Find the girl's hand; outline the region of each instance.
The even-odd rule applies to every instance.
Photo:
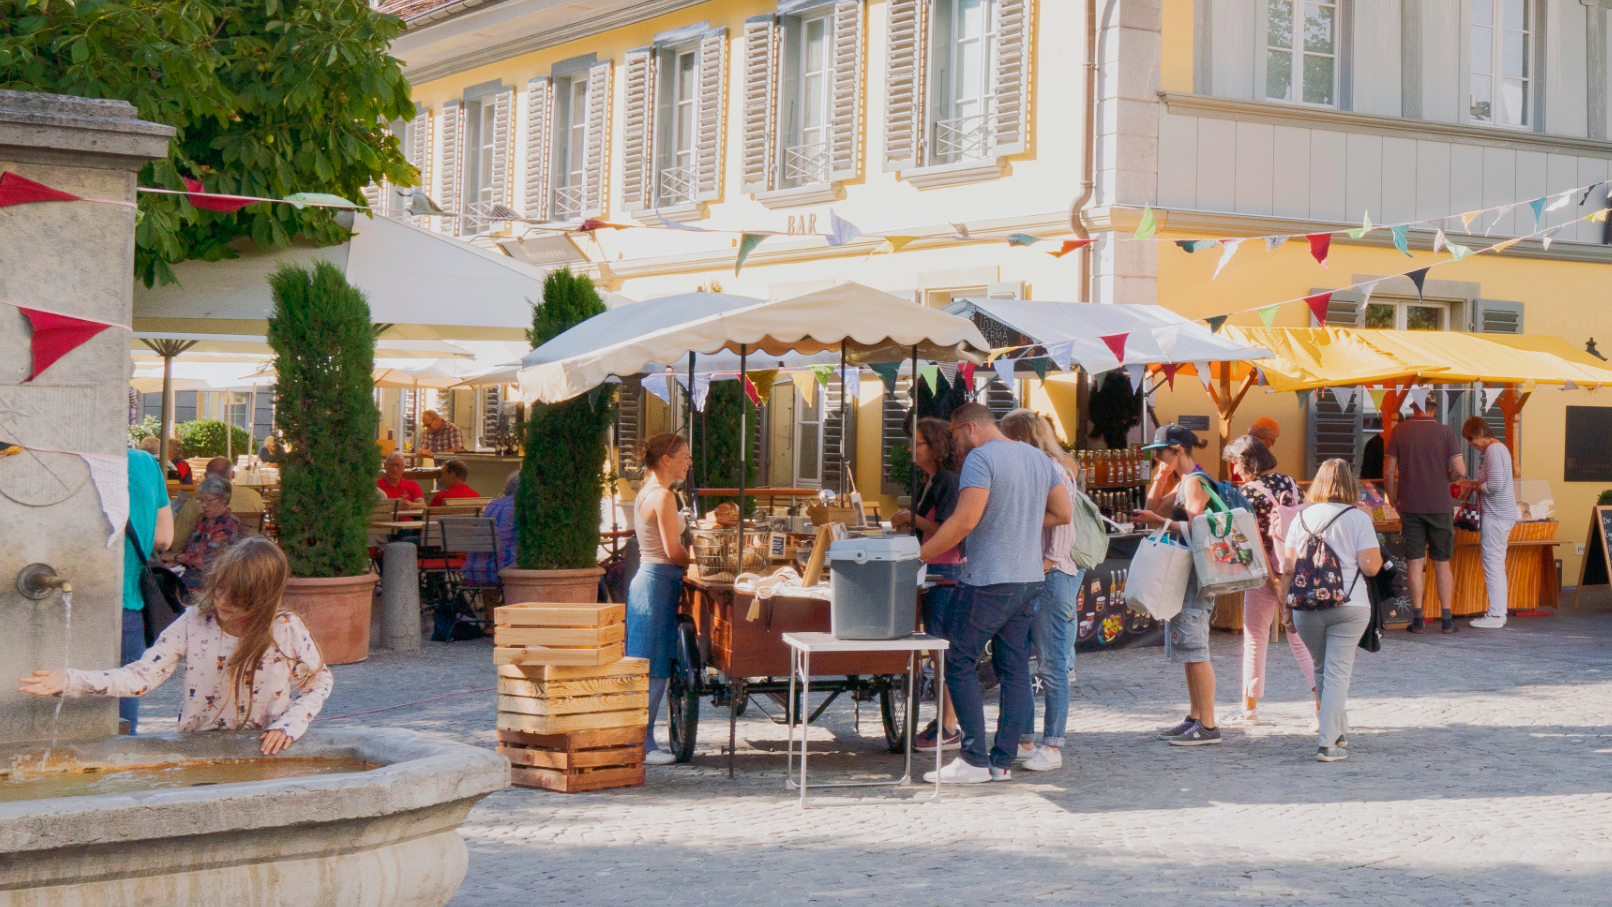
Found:
[[[1290,634],[1296,634],[1298,632],[1294,623],[1292,610],[1284,606],[1281,610],[1283,629]]]
[[[1137,510],[1132,512],[1132,516],[1133,520],[1138,521],[1150,526],[1160,525],[1165,522],[1164,518],[1148,510]]]
[[[910,510],[906,509],[901,509],[892,514],[890,521],[894,528],[901,529],[908,527],[912,524],[912,514]]]
[[[270,730],[259,736],[262,743],[261,752],[267,756],[274,756],[285,750],[295,741],[281,730]]]
[[[55,696],[64,693],[68,678],[65,670],[59,669],[34,671],[32,677],[19,678],[19,691],[40,696]]]

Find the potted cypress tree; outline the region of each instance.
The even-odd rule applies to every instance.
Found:
[[[533,404],[528,413],[521,477],[516,497],[517,564],[501,572],[505,602],[595,602],[601,570],[597,564],[600,522],[600,501],[604,491],[607,429],[613,418],[614,390],[607,385],[596,392],[555,405]],[[534,308],[534,323],[527,335],[534,348],[606,309],[590,279],[562,267],[545,278],[542,303]]]
[[[369,571],[368,521],[376,500],[375,482],[381,464],[377,438],[380,415],[372,396],[374,340],[367,300],[333,264],[320,260],[310,268],[286,265],[269,277],[274,301],[267,338],[276,355],[278,404],[277,421],[287,445],[281,467],[280,540],[293,572],[284,594],[285,605],[302,616],[328,664],[362,662],[368,655],[373,590],[378,577]]]

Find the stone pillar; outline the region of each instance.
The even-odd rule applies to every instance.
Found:
[[[1157,201],[1159,90],[1162,14],[1162,0],[1106,0],[1099,8],[1098,58],[1100,65],[1097,93],[1094,207],[1114,209],[1141,208]],[[1154,243],[1104,242],[1095,257],[1092,301],[1111,303],[1157,303],[1157,249]]]
[[[120,641],[123,526],[109,526],[85,461],[73,454],[28,450],[0,460],[0,697],[0,742],[108,735],[116,730],[116,700],[66,700],[58,721],[52,718],[55,702],[17,693],[15,679],[33,670],[65,666],[102,669],[117,665]],[[130,207],[73,200],[0,207],[0,300],[128,325],[131,318],[135,211]],[[25,385],[31,364],[28,324],[15,307],[0,304],[0,439],[24,446],[122,457],[127,447],[127,387],[131,369],[129,332],[114,328],[102,332]],[[0,172],[9,172],[76,195],[134,202],[137,170],[151,159],[165,156],[173,129],[139,120],[129,103],[0,90]],[[35,602],[17,593],[18,570],[34,561],[50,565],[75,588],[70,641],[59,595]],[[109,492],[127,500],[127,486],[115,481]]]

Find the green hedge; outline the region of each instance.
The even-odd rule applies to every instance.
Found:
[[[198,420],[177,425],[174,430],[184,446],[185,457],[216,457],[237,456],[256,453],[251,434],[237,427],[230,427],[233,449],[227,448],[225,435],[226,423],[215,420]]]

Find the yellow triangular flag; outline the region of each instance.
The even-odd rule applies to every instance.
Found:
[[[883,244],[875,250],[875,254],[892,254],[900,251],[907,245],[920,238],[916,236],[885,236]]]
[[[1470,211],[1460,214],[1463,224],[1463,228],[1470,234],[1470,223],[1482,213],[1481,211]]]
[[[751,371],[745,373],[754,387],[761,402],[757,405],[766,405],[769,399],[771,390],[777,378],[778,369]]]
[[[1498,253],[1507,249],[1519,242],[1522,237],[1517,237],[1499,243],[1492,247],[1491,251]]]
[[[815,408],[816,404],[818,383],[816,375],[810,371],[798,371],[790,374],[790,378],[800,393],[808,408]]]

